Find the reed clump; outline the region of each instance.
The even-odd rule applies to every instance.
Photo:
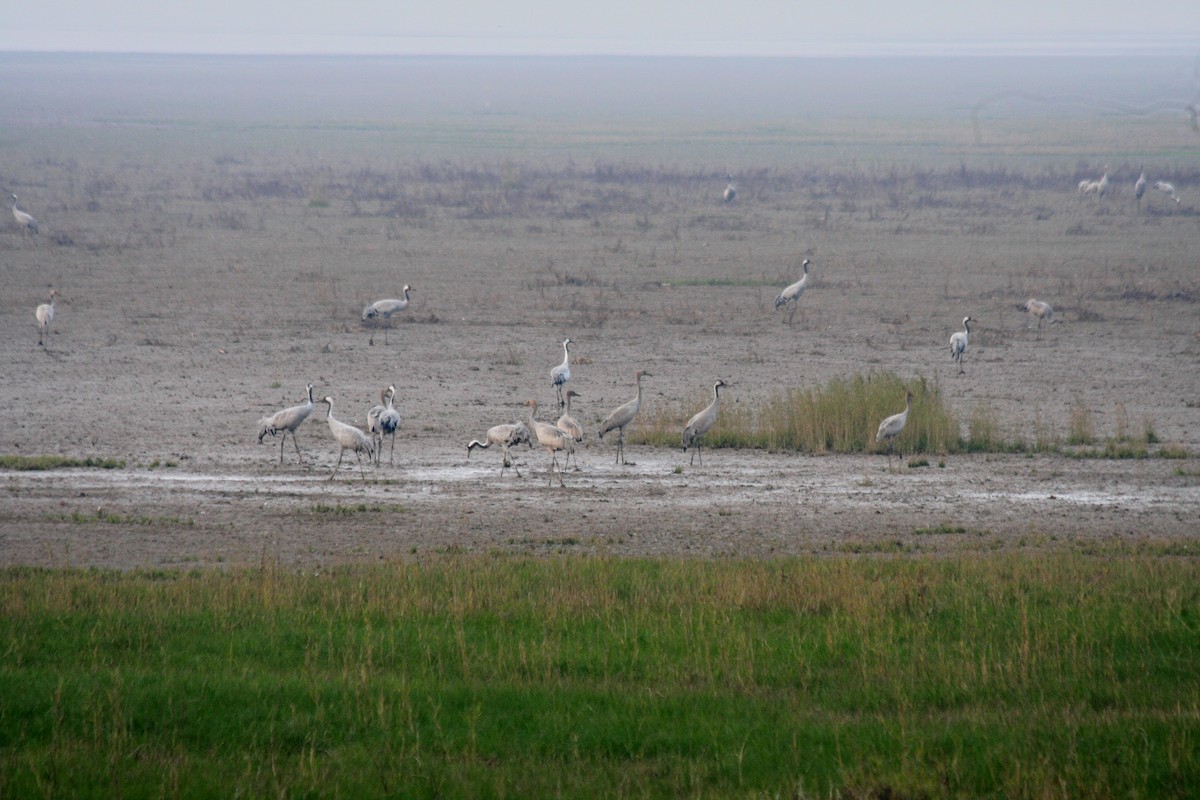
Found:
[[[904,410],[906,393],[911,390],[914,397],[906,428],[894,444],[899,452],[949,453],[961,449],[958,422],[945,402],[938,387],[921,378],[906,381],[893,373],[873,373],[849,378],[837,378],[820,387],[789,389],[758,405],[732,402],[728,395],[735,387],[723,394],[720,418],[704,439],[704,447],[732,447],[815,453],[860,453],[879,449],[874,436],[882,419]],[[661,446],[678,446],[680,433],[687,420],[708,400],[690,405],[659,405],[645,414],[630,441]]]

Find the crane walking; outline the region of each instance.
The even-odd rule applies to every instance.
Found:
[[[296,437],[296,431],[312,412],[314,408],[314,385],[310,383],[306,386],[307,396],[307,401],[302,404],[283,409],[261,419],[258,441],[261,446],[266,435],[275,436],[282,432],[280,455],[280,463],[283,464],[283,451],[287,436],[290,432],[301,465],[303,461]]]
[[[610,432],[614,429],[618,431],[618,445],[615,463],[626,464],[623,453],[623,438],[624,430],[634,419],[639,411],[642,397],[642,377],[653,377],[650,373],[640,370],[635,373],[635,378],[637,390],[636,395],[633,399],[623,404],[611,412],[601,422],[598,431],[598,436],[602,439],[605,434]]]
[[[525,423],[519,421],[514,423],[496,425],[487,430],[484,440],[473,440],[468,444],[467,449],[468,459],[474,448],[486,449],[492,445],[496,445],[502,448],[503,460],[500,475],[502,476],[505,469],[511,466],[520,478],[521,473],[510,453],[510,448],[522,443],[532,447],[530,430]]]
[[[354,450],[360,469],[361,478],[365,481],[365,473],[362,468],[361,454],[366,453],[370,462],[374,454],[374,446],[371,438],[358,427],[339,421],[333,417],[333,398],[327,395],[322,401],[328,405],[327,420],[330,431],[340,448],[338,461],[331,473],[329,480],[334,478],[339,468],[346,450]]]
[[[565,487],[561,471],[558,467],[556,455],[560,451],[570,453],[574,448],[574,442],[568,434],[553,425],[538,421],[534,418],[538,407],[537,400],[531,400],[526,403],[530,408],[527,424],[533,436],[552,458],[551,466],[548,474],[549,480],[547,485],[552,485],[552,480],[556,469],[560,482],[560,486]]]
[[[379,300],[364,308],[361,318],[364,322],[368,320],[382,319],[385,333],[385,345],[388,345],[388,334],[391,324],[390,320],[393,314],[404,310],[408,307],[410,299],[409,294],[412,290],[410,286],[405,284],[402,289],[402,299],[387,299]],[[369,341],[373,345],[373,335]]]
[[[701,448],[701,438],[712,428],[718,417],[720,389],[728,385],[724,381],[717,379],[713,386],[714,400],[705,408],[693,416],[686,425],[682,433],[682,447],[685,452],[694,445],[694,449],[689,464],[693,463]],[[699,462],[702,467],[702,454]]]
[[[23,236],[28,235],[36,237],[39,231],[38,222],[32,215],[18,208],[17,204],[18,196],[14,193],[10,195],[13,202],[12,207],[12,212],[17,224],[21,227]]]
[[[775,309],[791,304],[791,310],[787,320],[790,326],[797,308],[799,299],[807,288],[809,259],[805,258],[802,263],[803,275],[800,280],[786,287],[775,300]]]
[[[1048,303],[1031,298],[1022,306],[1018,306],[1018,308],[1027,312],[1038,319],[1038,326],[1036,339],[1040,339],[1040,334],[1043,323],[1050,324],[1061,323],[1061,320],[1055,318],[1053,309]]]

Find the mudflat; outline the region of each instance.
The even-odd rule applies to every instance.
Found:
[[[5,291],[0,299],[0,453],[122,459],[124,468],[0,472],[0,563],[132,568],[237,565],[271,559],[304,566],[455,551],[754,557],[807,553],[928,553],[1041,547],[1052,541],[1113,538],[1194,547],[1200,503],[1200,199],[1199,136],[1173,114],[1143,116],[958,101],[990,95],[933,71],[909,100],[872,115],[839,96],[828,112],[785,108],[787,67],[768,63],[768,95],[739,96],[738,110],[706,115],[702,78],[645,63],[645,91],[669,99],[673,79],[687,87],[676,103],[639,101],[623,116],[621,90],[637,95],[637,64],[460,61],[336,62],[325,77],[319,61],[153,60],[6,56],[0,63],[5,186],[40,223],[38,237],[25,236],[8,213],[0,238]],[[614,464],[615,440],[594,435],[600,418],[633,396],[635,370],[646,369],[642,417],[679,425],[709,401],[714,379],[726,380],[725,409],[750,408],[795,387],[818,387],[835,378],[887,372],[935,384],[968,433],[972,415],[992,421],[1007,440],[1064,440],[1084,413],[1098,440],[1149,438],[1148,459],[1075,458],[1055,453],[921,453],[928,465],[890,468],[884,452],[841,455],[705,448],[702,467],[678,449],[639,444],[631,427],[624,465]],[[496,449],[467,455],[466,445],[493,425],[526,417],[531,398],[545,422],[559,415],[550,375],[571,337],[574,413],[587,431],[575,468],[549,481],[550,456],[539,448],[514,450],[522,474],[501,470]],[[330,479],[339,454],[320,402],[293,442],[257,441],[260,417],[303,401],[309,381],[342,421],[363,425],[383,386],[395,384],[401,418],[393,462],[359,467],[352,452]],[[386,331],[360,319],[366,305],[410,286],[413,300]],[[808,258],[812,275],[793,319],[773,302]],[[1153,191],[1139,202],[1132,187],[1141,169],[1178,187],[1181,203]],[[60,294],[45,348],[38,346],[34,310],[54,287]],[[961,376],[948,345],[966,315],[975,319]],[[1018,308],[1031,296],[1051,303],[1061,324],[1042,327]],[[733,72],[709,65],[732,88],[749,83],[753,64]],[[1108,171],[1111,189],[1101,197],[1075,187]],[[578,93],[591,79],[601,105],[586,111]],[[796,92],[817,104],[821,92],[801,74]],[[868,79],[848,66],[836,76],[849,89]],[[422,77],[431,88],[393,90],[391,81]],[[730,174],[738,189],[734,203],[721,199]],[[557,81],[529,82],[542,69]]]

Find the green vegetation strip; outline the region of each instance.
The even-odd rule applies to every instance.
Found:
[[[87,468],[120,469],[125,468],[125,461],[116,459],[87,457],[83,459],[50,455],[27,456],[7,454],[0,454],[0,469],[23,471],[35,471],[65,468]]]
[[[890,445],[899,453],[1054,453],[1073,458],[1191,458],[1191,452],[1176,443],[1160,443],[1148,418],[1139,428],[1129,423],[1122,405],[1117,407],[1118,429],[1099,448],[1094,428],[1091,411],[1078,405],[1072,410],[1066,441],[1055,435],[1049,422],[1033,420],[1033,441],[1020,436],[1004,437],[994,411],[984,402],[972,408],[964,426],[943,397],[938,384],[919,377],[908,381],[889,371],[833,379],[823,386],[788,389],[760,402],[733,404],[728,399],[736,387],[725,390],[718,421],[703,439],[703,447],[745,448],[816,453],[840,453],[887,452]],[[711,388],[690,404],[659,403],[642,412],[629,439],[636,444],[679,448],[681,432],[689,417],[711,401]],[[914,398],[905,428],[893,443],[879,444],[874,440],[880,421],[904,410],[906,393],[912,391]]]
[[[1189,796],[1200,783],[1200,561],[1138,555],[1115,546],[1091,556],[1075,551],[937,560],[838,558],[743,562],[455,557],[424,564],[393,563],[301,573],[272,566],[234,572],[132,573],[15,569],[0,574],[0,797],[218,796],[587,797],[611,796],[986,797],[1083,798]]]

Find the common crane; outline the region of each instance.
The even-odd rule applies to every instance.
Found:
[[[635,397],[612,411],[601,422],[598,431],[598,436],[602,439],[605,434],[610,432],[614,429],[618,431],[618,445],[615,463],[624,464],[623,447],[623,436],[624,430],[635,418],[639,410],[642,397],[642,377],[653,377],[650,373],[640,370],[635,373],[635,378],[637,390]]]
[[[1176,193],[1176,189],[1171,183],[1164,181],[1155,181],[1154,188],[1165,194],[1172,199],[1178,204],[1182,203]]]
[[[682,448],[686,452],[690,446],[694,448],[689,464],[693,463],[701,448],[701,439],[711,428],[717,420],[720,393],[720,389],[728,385],[723,380],[717,379],[713,386],[714,400],[705,408],[693,416],[686,425],[682,433]],[[702,467],[702,454],[699,461]]]
[[[554,425],[569,435],[576,444],[581,443],[584,437],[584,431],[579,422],[572,416],[571,407],[571,398],[582,396],[573,390],[568,390],[565,394],[566,404],[564,412]],[[566,455],[564,466],[568,466],[573,455],[574,457],[576,470],[580,469],[578,463],[577,450],[573,447]]]
[[[805,258],[802,263],[803,275],[800,280],[786,287],[775,300],[775,309],[791,304],[791,311],[788,317],[788,324],[791,325],[801,296],[807,288],[809,259]]]
[[[520,478],[521,473],[510,453],[510,448],[523,443],[532,448],[531,436],[529,428],[524,422],[519,421],[514,423],[502,424],[491,427],[486,433],[484,440],[472,440],[467,447],[468,459],[473,449],[486,449],[492,445],[500,446],[502,450],[503,460],[500,473],[502,477],[505,469],[511,466]]]
[[[44,347],[44,336],[49,333],[49,327],[53,320],[55,315],[55,300],[58,295],[57,291],[52,289],[49,293],[48,302],[37,306],[35,312],[35,317],[37,321],[39,330],[39,345]]]
[[[300,463],[304,462],[297,442],[296,431],[312,412],[314,408],[314,385],[310,383],[306,387],[307,399],[305,403],[283,409],[261,419],[259,424],[260,428],[258,439],[260,446],[267,435],[275,436],[282,433],[280,456],[280,463],[283,464],[283,451],[287,436],[290,432]]]
[[[361,462],[361,454],[366,453],[370,462],[374,454],[374,446],[371,438],[358,427],[339,421],[333,417],[333,399],[329,395],[321,400],[328,405],[327,420],[330,431],[340,448],[338,461],[331,473],[329,480],[334,478],[339,468],[346,450],[354,450],[360,469],[361,478],[365,481],[365,475]]]
[[[964,330],[953,334],[950,339],[950,352],[952,360],[959,364],[959,374],[963,374],[965,370],[963,366],[963,358],[968,345],[969,329],[969,325],[972,319],[968,316],[963,319]]]
[[[408,307],[410,299],[409,294],[412,290],[410,286],[405,284],[402,289],[402,299],[387,299],[379,300],[364,308],[361,318],[364,322],[368,320],[382,319],[385,333],[385,345],[388,345],[388,331],[391,325],[390,320],[393,314],[404,310]],[[373,343],[373,335],[369,343]]]
[[[377,443],[375,461],[378,465],[381,460],[383,437],[387,436],[391,437],[391,445],[389,453],[389,464],[394,464],[394,448],[395,434],[401,423],[400,415],[393,405],[396,389],[394,385],[390,385],[380,391],[381,405],[373,406],[368,412],[368,431],[371,435],[373,444]]]
[[[1061,323],[1061,320],[1055,319],[1053,309],[1048,303],[1031,298],[1022,306],[1017,306],[1038,319],[1037,335],[1035,338],[1040,339],[1040,334],[1043,323],[1050,324]]]
[[[574,442],[568,434],[553,425],[538,421],[534,418],[538,407],[537,400],[531,400],[526,403],[530,408],[527,424],[533,437],[537,439],[539,445],[551,455],[552,461],[548,476],[548,485],[552,485],[552,480],[556,469],[560,482],[560,486],[565,487],[561,471],[558,467],[556,455],[560,451],[568,453],[574,449]]]
[[[905,427],[910,410],[913,397],[913,393],[908,391],[906,397],[906,407],[904,411],[887,417],[880,424],[876,436],[876,444],[887,441],[889,445],[889,468],[891,464],[891,458],[894,447],[895,441]],[[901,461],[903,456],[901,451]]]
[[[568,338],[563,341],[562,345],[564,353],[564,358],[561,364],[553,368],[550,373],[552,383],[556,390],[558,395],[558,401],[560,409],[564,407],[563,386],[570,378],[569,355],[569,346],[574,341]]]
[[[16,193],[10,195],[13,202],[12,207],[12,212],[17,224],[21,227],[23,236],[28,235],[36,236],[39,231],[38,221],[30,214],[18,208],[17,203],[18,199]]]

